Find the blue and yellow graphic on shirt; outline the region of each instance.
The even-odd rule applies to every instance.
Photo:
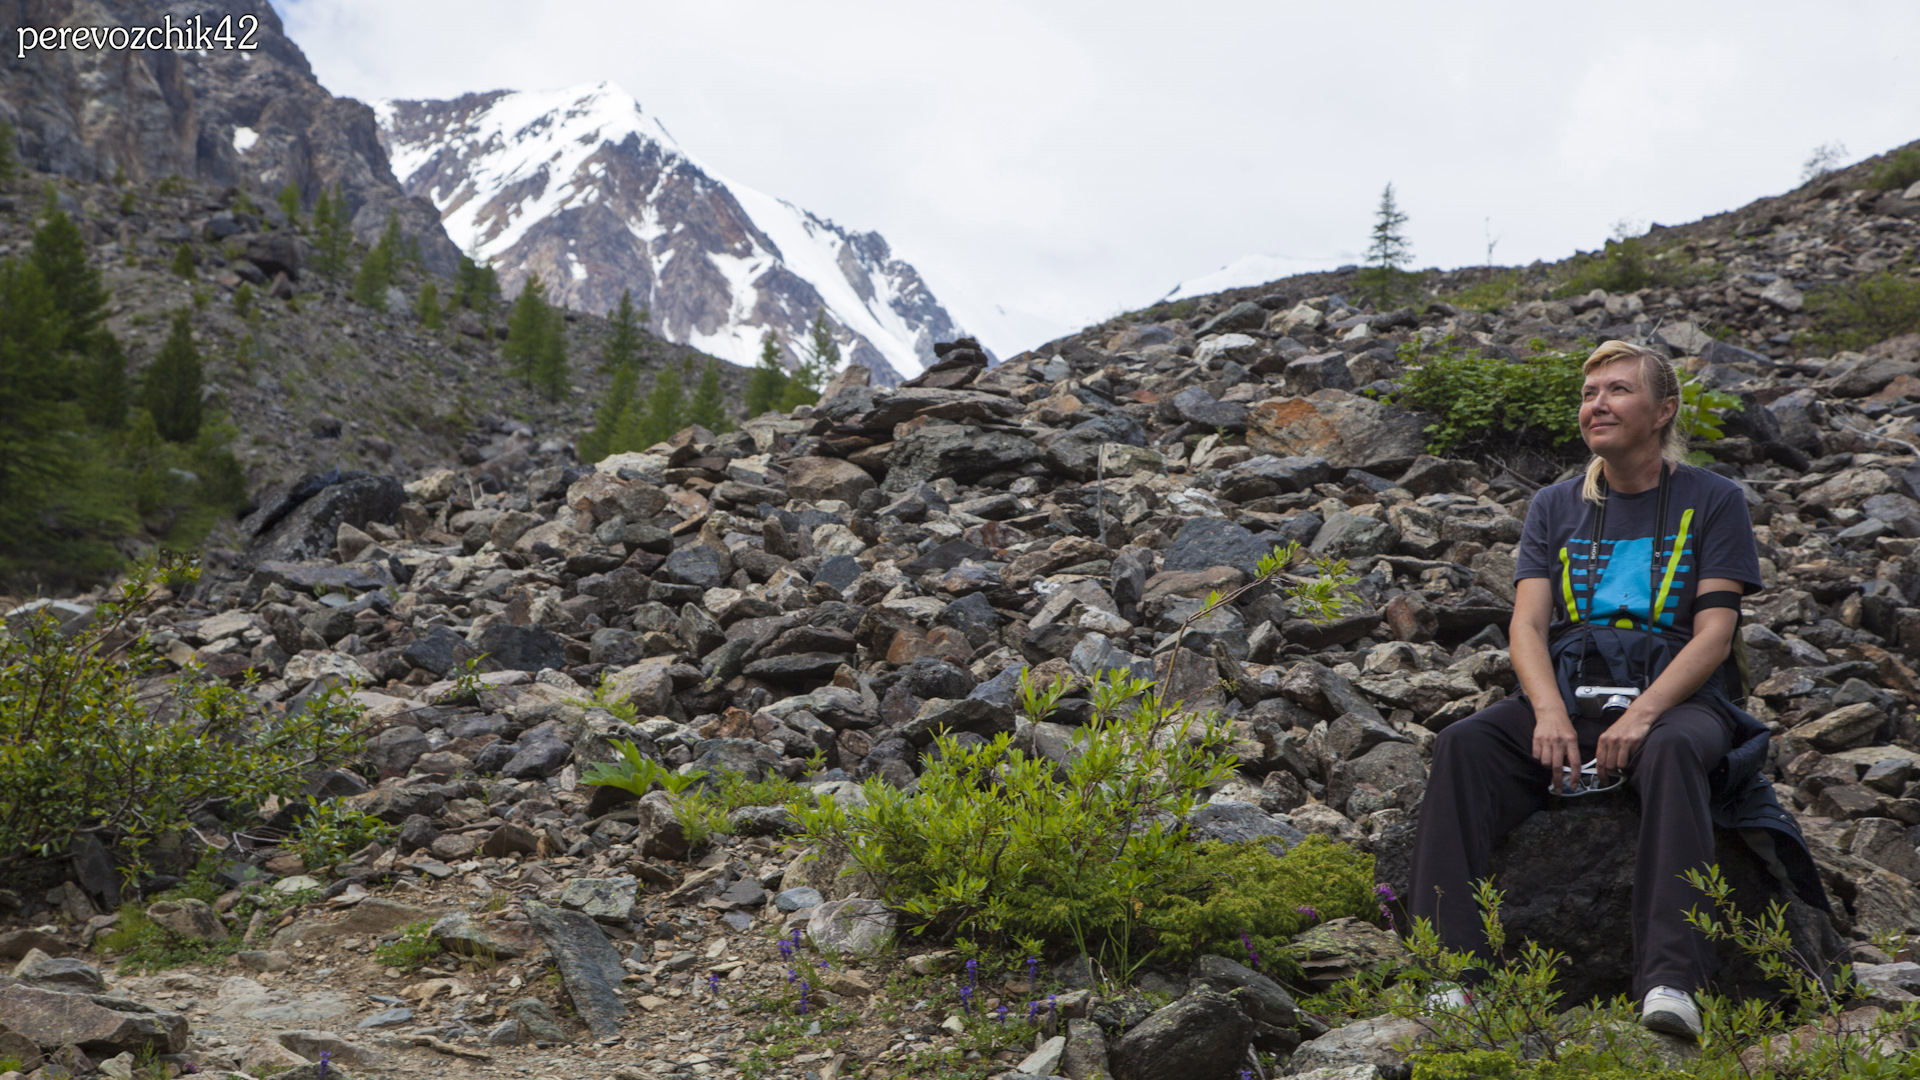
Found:
[[[1575,622],[1588,621],[1625,628],[1673,629],[1679,601],[1689,586],[1694,567],[1694,553],[1689,543],[1694,510],[1683,511],[1677,532],[1666,537],[1656,560],[1653,537],[1600,541],[1596,560],[1587,537],[1573,537],[1558,551],[1561,568],[1561,602],[1568,618]]]

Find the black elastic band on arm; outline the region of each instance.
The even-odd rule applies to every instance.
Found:
[[[1694,613],[1716,608],[1728,608],[1739,612],[1741,594],[1731,590],[1719,590],[1714,592],[1696,596],[1693,605]]]

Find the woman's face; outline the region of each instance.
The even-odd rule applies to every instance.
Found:
[[[1585,377],[1579,420],[1580,429],[1591,451],[1599,455],[1628,450],[1649,443],[1658,444],[1658,433],[1677,410],[1678,402],[1672,399],[1656,403],[1643,379],[1640,361],[1626,357],[1596,370]]]

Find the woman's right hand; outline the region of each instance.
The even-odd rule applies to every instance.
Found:
[[[1550,788],[1567,775],[1577,777],[1582,766],[1577,734],[1564,709],[1551,711],[1535,708],[1536,720],[1533,736],[1532,755],[1550,771]],[[1571,769],[1571,774],[1562,773],[1562,766]]]

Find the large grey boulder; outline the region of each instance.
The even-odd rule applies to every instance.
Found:
[[[1110,1048],[1109,1061],[1115,1080],[1162,1080],[1171,1076],[1189,1080],[1231,1080],[1246,1061],[1254,1024],[1234,999],[1204,986],[1156,1012],[1129,1031]]]
[[[248,567],[269,561],[298,562],[332,558],[341,524],[363,529],[371,522],[394,523],[407,496],[399,480],[391,476],[337,470],[310,475],[269,495],[241,524],[242,533],[252,538],[242,560]]]
[[[1640,814],[1631,795],[1616,793],[1568,800],[1531,816],[1495,848],[1491,866],[1495,885],[1506,894],[1501,915],[1510,942],[1532,940],[1575,959],[1559,970],[1557,984],[1569,1004],[1631,992],[1633,977],[1630,901]],[[1758,915],[1774,900],[1785,904],[1788,927],[1800,952],[1820,966],[1844,956],[1844,943],[1829,916],[1786,892],[1736,833],[1719,833],[1716,859],[1743,911]],[[1770,996],[1773,992],[1751,961],[1724,942],[1718,949],[1717,991],[1736,997]],[[1375,839],[1376,876],[1392,885],[1401,897],[1409,896],[1408,863],[1414,829],[1396,829]]]
[[[626,1011],[618,990],[625,973],[618,952],[592,918],[582,912],[557,910],[535,901],[524,905],[536,933],[554,956],[565,988],[576,1010],[596,1040],[617,1036]]]

